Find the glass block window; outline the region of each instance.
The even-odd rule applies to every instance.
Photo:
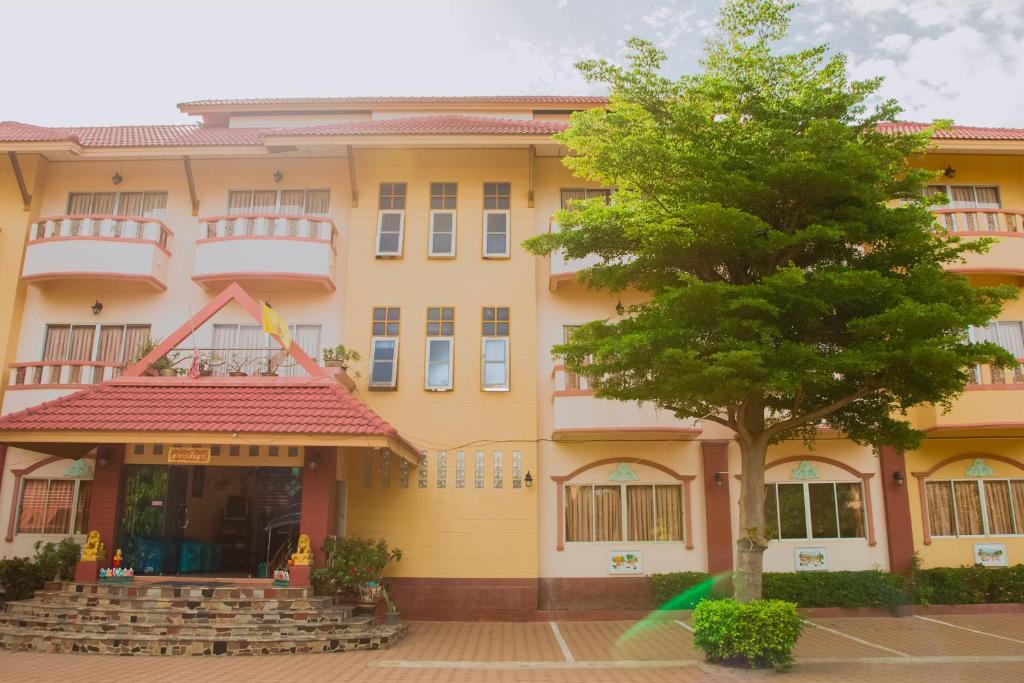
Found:
[[[493,473],[493,486],[495,489],[499,489],[503,487],[503,454],[500,450],[493,453],[494,464]]]
[[[400,488],[408,488],[409,484],[409,464],[407,459],[403,457],[399,459],[400,477]]]
[[[436,488],[441,489],[446,488],[447,456],[447,451],[438,451],[436,456],[437,460],[437,471]]]
[[[373,454],[373,450],[369,448],[364,450],[363,458],[362,477],[363,488],[367,489],[371,488],[372,484]]]
[[[484,488],[485,475],[484,466],[484,451],[475,451],[474,478],[474,487],[478,489]]]
[[[419,456],[419,461],[417,470],[418,484],[418,488],[425,489],[428,485],[428,456],[427,451],[422,451]]]
[[[522,487],[522,455],[520,451],[514,451],[512,455],[512,486],[514,489],[518,489]]]
[[[462,451],[456,451],[456,479],[455,484],[456,488],[465,488],[465,453]]]
[[[382,488],[390,488],[390,475],[392,455],[390,450],[385,449],[380,458],[380,476]]]

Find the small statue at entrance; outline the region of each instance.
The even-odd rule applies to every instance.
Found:
[[[312,551],[310,537],[306,534],[300,534],[298,541],[298,546],[296,552],[292,554],[290,564],[295,565],[305,565],[307,566],[312,564]]]
[[[112,568],[120,568],[122,560],[122,552],[119,547],[116,551],[114,556],[112,560]]]
[[[100,540],[99,531],[93,530],[88,533],[86,542],[82,547],[81,556],[81,560],[86,561],[98,561],[103,553],[103,545]]]

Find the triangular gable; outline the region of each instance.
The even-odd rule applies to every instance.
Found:
[[[197,313],[161,342],[155,349],[125,371],[123,377],[138,377],[143,375],[152,364],[174,349],[230,302],[235,301],[258,322],[262,324],[261,306],[236,281],[226,288]],[[271,335],[292,358],[312,377],[328,377],[327,372],[294,341],[286,350],[279,336]]]

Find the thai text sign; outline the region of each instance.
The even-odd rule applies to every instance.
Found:
[[[211,447],[181,447],[173,446],[168,449],[167,460],[169,464],[208,464],[211,460]]]

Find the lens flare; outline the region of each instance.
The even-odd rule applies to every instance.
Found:
[[[728,583],[731,579],[731,572],[725,572],[710,577],[668,600],[662,605],[635,624],[616,641],[615,647],[619,648],[660,624],[674,620],[675,616],[673,612],[684,610],[692,610],[701,600],[724,596],[730,594]]]

